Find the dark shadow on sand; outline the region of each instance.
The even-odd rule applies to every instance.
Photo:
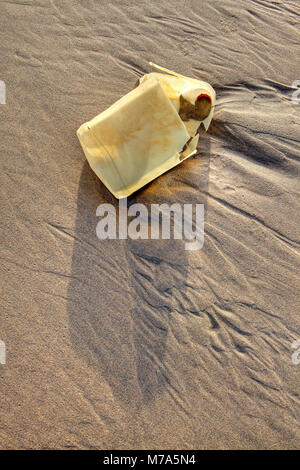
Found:
[[[189,265],[189,252],[184,249],[185,240],[99,240],[96,236],[96,226],[99,219],[96,216],[96,209],[100,203],[112,203],[117,211],[119,203],[102,184],[85,163],[83,167],[78,190],[76,225],[74,231],[74,243],[68,297],[69,326],[72,344],[78,355],[108,383],[114,396],[122,406],[138,407],[146,400],[152,399],[163,390],[170,379],[164,361],[175,290],[184,289]],[[137,202],[145,204],[150,209],[150,204],[175,203],[202,203],[206,206],[209,178],[210,134],[204,134],[200,139],[198,153],[145,187],[127,200],[128,207]]]

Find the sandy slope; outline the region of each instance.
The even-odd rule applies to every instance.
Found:
[[[0,339],[7,345],[7,365],[0,365],[0,448],[298,448],[300,443],[299,424],[300,365],[292,365],[292,341],[300,338],[299,301],[299,191],[300,147],[299,140],[300,106],[291,102],[293,80],[300,79],[299,42],[300,9],[297,1],[139,1],[8,1],[0,1],[0,77],[7,85],[7,105],[0,105],[1,197],[2,202]],[[102,202],[117,203],[88,168],[75,134],[79,125],[97,114],[134,86],[138,76],[150,70],[146,62],[151,59],[179,72],[209,81],[217,89],[218,101],[213,125],[200,142],[199,153],[131,197],[128,204],[174,202],[205,203],[205,246],[199,252],[185,252],[182,241],[99,241],[95,234],[97,206]]]

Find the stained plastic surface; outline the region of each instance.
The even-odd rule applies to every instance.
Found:
[[[215,93],[212,87],[207,83],[181,76],[173,72],[167,71],[175,75],[156,73],[149,73],[141,78],[139,86],[127,94],[106,110],[79,128],[77,134],[82,147],[90,166],[107,188],[119,199],[130,195],[148,183],[195,153],[199,138],[197,130],[202,122],[206,130],[212,118],[215,99]]]

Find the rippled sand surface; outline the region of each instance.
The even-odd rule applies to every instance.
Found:
[[[293,81],[300,79],[299,42],[300,10],[298,1],[138,1],[0,1],[0,79],[6,83],[7,94],[6,105],[0,105],[1,199],[2,203],[0,339],[6,342],[7,365],[0,365],[0,448],[20,448],[195,449],[296,449],[300,445],[299,422],[300,365],[292,364],[293,341],[300,340],[299,269],[299,195],[300,145],[299,140],[300,106],[292,103]],[[208,133],[201,137],[198,154],[167,173],[131,197],[127,203],[205,203],[205,238],[203,250],[188,252],[181,240],[98,240],[96,236],[96,207],[101,203],[118,204],[88,167],[76,136],[76,129],[129,91],[141,75],[150,71],[148,60],[213,84],[218,95],[215,116]]]

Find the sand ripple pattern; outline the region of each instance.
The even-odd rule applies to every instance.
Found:
[[[299,243],[300,106],[292,103],[293,81],[299,79],[299,1],[209,1],[82,1],[0,0],[1,78],[7,85],[7,105],[0,105],[2,173],[0,186],[3,204],[1,247],[1,294],[0,337],[7,345],[7,365],[0,367],[0,448],[165,448],[208,449],[299,448],[300,367],[291,363],[292,341],[300,340],[299,269]],[[148,71],[148,59],[187,75],[209,81],[216,89],[218,97],[214,122],[200,143],[198,154],[158,179],[129,199],[129,203],[205,203],[205,245],[199,252],[186,252],[182,241],[99,241],[96,237],[96,207],[103,202],[117,203],[87,166],[74,133],[79,125],[99,113],[134,86],[138,77]]]

